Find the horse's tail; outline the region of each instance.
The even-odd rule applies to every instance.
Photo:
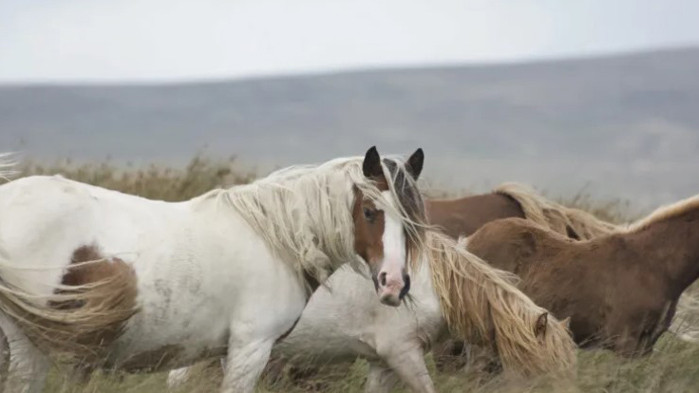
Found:
[[[17,174],[16,167],[16,161],[13,153],[0,153],[0,180],[8,181]]]
[[[428,239],[431,248],[430,263],[435,290],[439,297],[443,315],[452,333],[458,338],[474,344],[488,344],[497,351],[504,369],[528,376],[573,371],[576,364],[576,346],[565,324],[557,321],[544,309],[538,306],[515,286],[516,275],[491,267],[483,260],[467,251],[463,238],[459,243],[441,234],[430,231]]]
[[[49,354],[58,354],[81,361],[94,362],[104,357],[104,348],[121,334],[127,320],[137,311],[136,304],[137,287],[135,274],[131,266],[117,258],[94,258],[90,260],[76,261],[66,267],[62,282],[50,295],[40,295],[23,289],[19,286],[9,282],[4,278],[15,278],[22,274],[23,269],[2,256],[7,254],[0,250],[0,303],[0,311],[9,317],[32,342],[41,350]]]
[[[582,240],[589,240],[596,237],[608,234],[617,230],[617,226],[599,219],[588,212],[578,209],[566,207],[543,197],[527,186],[517,183],[504,183],[493,190],[493,192],[509,196],[519,203],[526,219],[530,220],[544,227],[571,238]]]

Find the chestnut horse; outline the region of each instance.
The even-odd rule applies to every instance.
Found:
[[[576,240],[588,240],[622,230],[632,224],[617,225],[603,221],[584,211],[563,206],[547,199],[525,186],[514,183],[507,183],[498,187],[491,193],[450,200],[425,200],[429,221],[440,226],[452,237],[468,236],[487,223],[499,219],[511,217],[525,218],[550,230]],[[685,321],[693,321],[699,303],[691,294],[683,293],[677,305],[676,316],[671,322],[669,330],[683,340],[693,342],[699,341],[699,330],[686,325]],[[446,340],[435,345],[432,350],[437,368],[441,370],[459,368],[465,364],[467,349],[462,341]]]
[[[512,182],[502,184],[489,193],[474,195],[452,199],[425,199],[425,207],[429,223],[437,227],[454,239],[472,234],[487,223],[499,219],[514,217],[527,219],[551,230],[576,240],[588,240],[600,235],[608,234],[617,229],[616,225],[604,221],[585,211],[561,205],[544,197],[529,187],[522,184]],[[441,371],[448,369],[458,369],[467,363],[467,348],[463,341],[449,339],[435,343],[432,349],[437,369]]]
[[[548,309],[559,318],[571,318],[570,327],[577,343],[585,348],[599,346],[610,349],[623,356],[639,356],[650,352],[660,335],[669,328],[680,296],[699,276],[699,195],[657,210],[647,217],[623,229],[585,241],[574,241],[526,220],[515,218],[497,220],[485,225],[466,240],[468,250],[485,259],[495,267],[515,273],[522,279],[518,286],[538,304]]]

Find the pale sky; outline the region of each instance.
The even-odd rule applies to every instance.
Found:
[[[257,75],[332,71],[357,68],[430,64],[519,61],[699,44],[699,0],[283,0],[0,0],[0,83],[60,81],[137,81],[243,77]]]

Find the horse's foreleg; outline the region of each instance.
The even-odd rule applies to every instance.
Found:
[[[419,346],[415,345],[401,349],[397,348],[393,348],[381,355],[388,366],[397,373],[401,380],[409,386],[413,391],[421,393],[435,393],[435,389],[424,359],[424,352]]]
[[[222,393],[252,393],[261,374],[270,357],[271,350],[274,340],[242,342],[237,340],[230,340],[227,359],[225,364],[223,384],[221,389]]]
[[[398,381],[398,376],[389,368],[378,362],[371,362],[365,387],[365,393],[387,393],[391,392]]]

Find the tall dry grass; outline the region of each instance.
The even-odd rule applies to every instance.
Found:
[[[213,160],[197,155],[183,168],[178,168],[154,165],[149,165],[144,168],[121,167],[107,161],[99,163],[75,163],[69,160],[64,160],[49,164],[43,164],[36,161],[28,160],[21,163],[18,168],[19,176],[60,174],[74,180],[148,198],[170,201],[179,201],[189,199],[215,188],[247,183],[254,179],[257,175],[252,170],[242,167],[234,157],[227,160]]]
[[[436,372],[429,354],[428,359],[438,392],[472,392],[495,393],[526,392],[603,392],[608,393],[653,392],[699,392],[699,346],[681,342],[666,333],[658,343],[653,354],[641,360],[623,360],[606,351],[579,351],[579,369],[577,379],[565,385],[547,379],[511,381],[500,377],[486,378],[467,370],[441,374]],[[217,187],[224,187],[248,182],[256,176],[252,171],[241,166],[234,160],[214,161],[197,156],[184,168],[172,168],[153,165],[143,168],[121,168],[108,162],[93,164],[76,164],[66,161],[45,165],[33,161],[20,166],[21,176],[59,173],[76,180],[145,197],[173,201],[187,199]],[[166,392],[166,373],[139,375],[108,375],[98,372],[84,385],[80,385],[68,376],[69,371],[57,366],[52,370],[45,393],[145,393]],[[286,374],[279,380],[264,379],[258,388],[258,392],[286,392],[295,393],[321,391],[330,392],[358,393],[363,391],[363,383],[368,367],[366,361],[358,360],[351,364],[328,366],[319,374],[299,380]],[[561,202],[567,205],[582,208],[610,221],[621,222],[636,218],[628,216],[629,203],[618,201],[598,201],[591,195],[581,193]],[[193,378],[177,392],[195,393],[216,392],[222,376],[215,360],[196,365]],[[432,191],[433,196],[453,196],[454,192]],[[399,387],[396,392],[406,391]]]

